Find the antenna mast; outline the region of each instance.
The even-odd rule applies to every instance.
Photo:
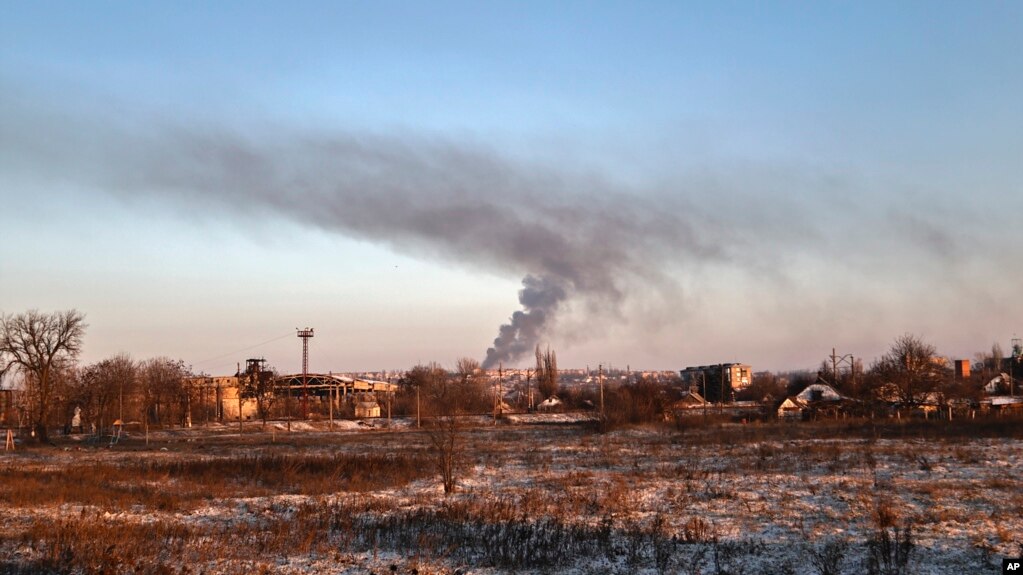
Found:
[[[308,376],[308,340],[314,336],[314,329],[308,327],[303,330],[296,328],[297,336],[302,339],[303,350],[302,351],[302,371],[303,393],[303,418],[308,420],[308,388],[307,384]]]

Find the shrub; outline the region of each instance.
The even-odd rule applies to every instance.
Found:
[[[810,563],[814,568],[818,575],[841,575],[841,569],[848,547],[848,543],[842,539],[832,538],[813,546],[810,546],[808,550]]]

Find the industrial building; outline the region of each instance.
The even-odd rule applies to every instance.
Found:
[[[280,411],[286,399],[290,401],[292,412],[297,417],[309,412],[311,403],[314,413],[333,408],[339,412],[343,405],[362,404],[363,409],[358,410],[357,417],[380,417],[380,409],[369,409],[369,403],[376,403],[372,398],[378,394],[392,394],[397,391],[397,384],[332,374],[287,374],[274,377],[271,385],[267,386],[278,401],[275,401],[276,409]],[[239,420],[253,420],[258,418],[258,405],[255,397],[240,391],[246,375],[200,377],[191,379],[192,384],[199,389],[204,404],[213,406],[213,418],[219,420]]]
[[[752,369],[750,365],[739,363],[723,363],[721,364],[687,367],[679,372],[683,382],[689,385],[690,389],[712,402],[729,401],[734,399],[734,394],[748,387],[752,382]]]

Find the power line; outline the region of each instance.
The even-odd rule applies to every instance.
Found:
[[[211,358],[196,362],[192,365],[199,365],[227,357],[265,345],[285,338],[292,337],[290,332],[286,334],[257,344],[233,351]]]

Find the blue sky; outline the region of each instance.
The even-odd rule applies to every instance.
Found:
[[[285,370],[298,367],[298,340],[284,337],[296,327],[315,326],[313,369],[402,369],[421,361],[481,357],[515,309],[523,276],[571,269],[568,294],[540,339],[557,349],[563,364],[664,368],[738,359],[766,369],[813,367],[834,347],[870,359],[902,332],[918,333],[947,354],[965,358],[1022,331],[1017,252],[1023,144],[1023,10],[1017,2],[697,3],[311,3],[10,3],[0,21],[0,215],[0,310],[77,308],[88,314],[87,362],[118,352],[179,357],[203,370],[221,373],[256,352]],[[538,230],[571,247],[551,271],[557,245],[512,232],[507,250],[471,220],[442,229],[417,217],[458,200],[487,215],[529,206],[559,213]],[[594,267],[601,271],[584,279],[571,274]],[[526,209],[509,226],[531,222]],[[280,337],[251,351],[231,352]]]

